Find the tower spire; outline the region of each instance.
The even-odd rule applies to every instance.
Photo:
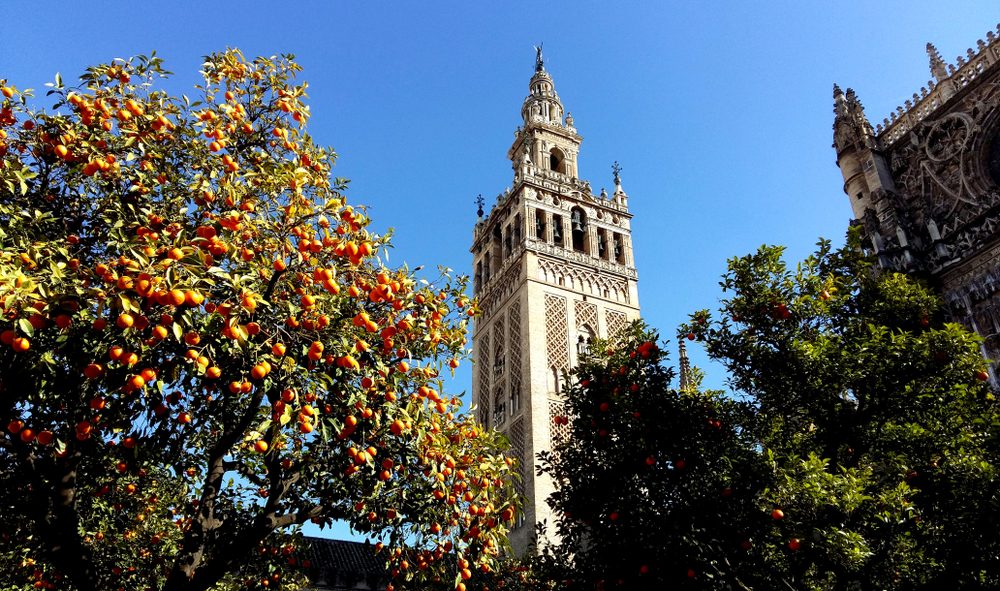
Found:
[[[930,71],[938,83],[940,83],[949,77],[946,65],[935,46],[931,43],[927,43],[926,50],[930,60]]]
[[[679,390],[685,390],[696,387],[695,386],[688,357],[687,356],[685,344],[682,339],[679,344]]]
[[[542,51],[543,41],[539,45],[534,47],[536,51],[536,59],[535,72],[544,72],[544,61],[542,55]]]

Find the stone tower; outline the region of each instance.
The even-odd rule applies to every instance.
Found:
[[[553,419],[561,414],[562,372],[569,370],[593,337],[608,337],[639,315],[627,199],[615,166],[615,188],[610,198],[604,190],[595,197],[588,182],[579,179],[577,155],[583,138],[577,133],[572,116],[565,111],[538,50],[535,70],[521,112],[523,122],[507,155],[514,170],[513,186],[500,194],[486,217],[480,207],[473,240],[474,291],[483,313],[473,326],[474,370],[472,396],[479,421],[506,434],[512,445],[511,453],[520,460],[518,491],[529,499],[523,517],[512,531],[511,542],[517,555],[524,552],[533,537],[535,522],[552,521],[546,499],[553,489],[547,478],[535,476],[535,454],[550,447],[566,427],[556,425]]]
[[[948,317],[985,337],[983,353],[986,358],[1000,361],[1000,38],[991,31],[954,64],[946,64],[932,44],[927,44],[932,80],[873,129],[854,91],[834,87],[834,146],[854,215],[853,225],[863,226],[865,248],[876,255],[881,269],[912,274],[927,280],[944,300]],[[996,374],[990,371],[994,386],[999,386]]]

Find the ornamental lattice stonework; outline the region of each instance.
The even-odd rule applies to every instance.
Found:
[[[512,456],[518,460],[517,467],[517,473],[519,477],[515,482],[515,493],[523,495],[525,491],[525,483],[526,475],[531,473],[531,469],[532,457],[526,457],[525,432],[523,419],[520,417],[513,422],[509,432],[509,439],[511,443],[510,452]]]
[[[479,342],[476,348],[476,357],[478,362],[476,365],[479,376],[479,386],[478,391],[486,393],[490,392],[490,374],[492,370],[489,366],[489,336],[485,335]],[[480,423],[487,427],[491,426],[490,415],[490,397],[482,395],[478,401],[479,411],[479,419]]]
[[[510,384],[510,399],[509,412],[512,416],[520,410],[522,379],[523,372],[521,350],[522,341],[521,332],[521,309],[520,302],[514,302],[509,309],[508,318],[510,360],[508,372]]]
[[[571,431],[569,424],[556,423],[556,417],[566,417],[566,406],[559,401],[549,400],[549,421],[550,447],[554,449],[555,447],[564,442],[569,438]]]
[[[927,44],[932,80],[873,129],[854,90],[835,87],[834,147],[854,214],[853,224],[862,228],[865,249],[874,255],[881,270],[909,273],[926,280],[944,300],[948,317],[985,337],[983,352],[988,359],[1000,359],[1000,36],[992,32],[953,64],[947,64],[933,45]]]
[[[581,332],[584,326],[589,326],[596,334],[598,330],[598,317],[597,306],[591,303],[577,300],[574,303],[574,312],[577,330]]]
[[[505,325],[503,315],[499,315],[496,320],[493,326],[493,369],[494,375],[498,377],[503,374],[506,362],[505,355],[506,351],[505,346]]]
[[[548,367],[563,370],[569,370],[569,343],[567,309],[567,298],[545,294],[545,313],[547,361]]]
[[[625,314],[612,310],[606,310],[606,319],[607,333],[609,338],[614,336],[623,329],[625,328],[627,321]]]

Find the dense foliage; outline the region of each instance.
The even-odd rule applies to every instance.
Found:
[[[548,549],[527,577],[536,585],[575,588],[615,588],[768,589],[939,589],[948,584],[993,589],[1000,585],[1000,496],[998,492],[1000,409],[991,391],[978,337],[957,325],[942,322],[941,303],[928,288],[906,276],[873,272],[850,233],[847,247],[835,252],[827,242],[793,271],[783,262],[781,247],[763,247],[755,254],[731,260],[721,284],[727,295],[716,318],[707,310],[695,313],[679,335],[702,343],[711,357],[726,366],[736,399],[709,392],[672,390],[652,335],[637,327],[605,344],[575,370],[568,394],[573,435],[541,467],[557,481],[558,491],[551,499],[561,518],[556,526],[565,543]]]
[[[310,115],[292,56],[247,60],[236,50],[206,57],[198,102],[154,88],[164,73],[159,59],[142,57],[89,68],[76,89],[54,83],[55,115],[32,107],[31,95],[0,79],[0,420],[0,588],[163,589],[291,585],[303,557],[292,534],[301,523],[348,520],[354,529],[376,538],[401,588],[411,579],[440,577],[441,558],[450,551],[473,568],[487,569],[505,545],[506,523],[517,507],[507,486],[512,461],[502,456],[499,438],[459,412],[459,399],[442,394],[441,373],[466,356],[466,325],[475,308],[464,294],[466,280],[443,269],[437,282],[418,281],[411,271],[386,267],[389,236],[370,233],[365,209],[345,204],[346,180],[330,177],[334,151],[315,145],[305,129]],[[451,571],[453,586],[470,573]]]

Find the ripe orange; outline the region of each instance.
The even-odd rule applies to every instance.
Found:
[[[40,444],[45,445],[51,445],[53,438],[53,433],[47,430],[38,433],[37,440]]]
[[[131,314],[127,313],[122,313],[117,319],[116,323],[120,328],[125,329],[132,327],[134,323],[135,319]]]
[[[783,510],[779,509],[775,509],[772,513],[772,515],[773,519],[778,520],[782,519],[784,516]]]
[[[26,428],[21,431],[20,436],[21,440],[25,442],[25,443],[29,443],[35,439],[36,433],[35,431],[29,428]]]
[[[22,352],[27,351],[30,347],[30,341],[26,338],[20,337],[13,340],[12,346],[16,352]]]
[[[210,367],[206,370],[206,376],[210,379],[216,379],[221,376],[221,368],[214,366]]]
[[[20,432],[24,427],[23,421],[19,420],[12,420],[8,425],[8,431],[12,433],[12,434],[16,434]]]
[[[203,295],[199,292],[191,290],[193,291],[188,291],[185,295],[185,300],[188,305],[192,307],[199,307],[203,303],[205,299]]]
[[[182,424],[186,424],[190,422],[191,418],[190,414],[186,412],[181,412],[177,417],[177,421]]]
[[[15,333],[11,330],[4,330],[0,335],[0,343],[7,345],[12,345],[15,338]]]
[[[103,372],[103,368],[100,364],[92,363],[85,368],[84,372],[85,376],[89,379],[95,379],[100,376]]]

